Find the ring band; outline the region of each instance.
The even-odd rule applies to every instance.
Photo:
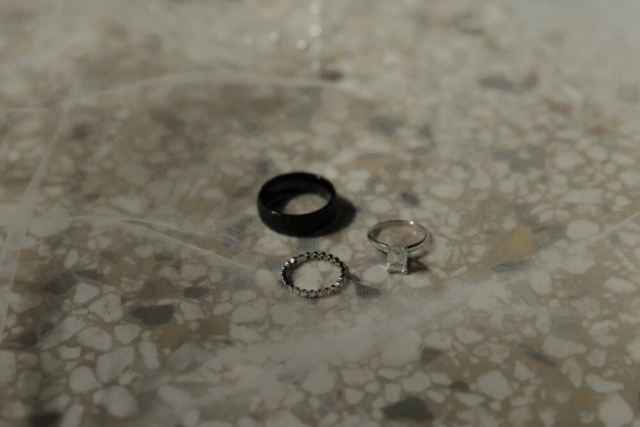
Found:
[[[274,231],[291,236],[302,236],[312,234],[330,225],[337,213],[338,206],[335,188],[328,180],[318,175],[301,172],[295,172],[274,177],[263,185],[258,195],[258,212],[263,222]],[[327,201],[326,205],[316,211],[298,215],[281,212],[279,206],[282,202],[301,194],[316,194]]]
[[[290,292],[303,297],[310,298],[317,298],[331,295],[340,291],[344,283],[346,275],[346,268],[343,262],[338,258],[331,254],[327,254],[324,252],[306,252],[306,253],[298,255],[285,262],[282,271],[282,280]],[[310,290],[302,289],[293,285],[292,281],[288,278],[288,271],[301,260],[308,260],[311,259],[326,260],[339,266],[340,270],[339,278],[331,285],[322,289],[316,290]]]
[[[378,223],[369,229],[368,234],[368,238],[372,244],[382,251],[387,253],[387,270],[392,273],[397,272],[408,273],[408,253],[419,249],[425,245],[430,234],[425,227],[411,220],[390,220]],[[392,246],[380,241],[376,238],[377,234],[383,229],[391,226],[410,226],[421,233],[422,237],[416,242],[409,245],[399,246]]]

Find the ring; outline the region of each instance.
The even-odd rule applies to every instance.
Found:
[[[332,222],[337,212],[337,201],[336,192],[332,184],[326,179],[318,175],[301,172],[297,172],[274,177],[265,183],[258,194],[258,212],[263,222],[274,231],[287,235],[300,236],[311,234],[324,228]],[[288,214],[281,211],[282,204],[299,194],[315,194],[326,200],[327,204],[318,210],[303,214]]]
[[[314,252],[306,252],[306,253],[298,255],[285,262],[282,271],[282,278],[285,285],[291,293],[308,298],[317,298],[330,295],[339,292],[344,282],[346,274],[346,268],[343,262],[338,258],[330,254]],[[308,260],[310,259],[327,260],[339,266],[340,270],[339,278],[334,283],[329,286],[319,290],[310,290],[302,289],[293,285],[292,281],[288,278],[288,271],[300,260]]]
[[[424,246],[427,241],[429,234],[426,228],[419,224],[413,221],[399,220],[391,220],[381,222],[371,227],[368,233],[368,239],[379,249],[387,253],[387,270],[391,273],[401,272],[407,275],[408,271],[408,253],[419,249]],[[380,232],[385,229],[398,226],[411,226],[413,233],[417,232],[420,236],[418,241],[407,245],[393,246],[382,242],[377,238]]]

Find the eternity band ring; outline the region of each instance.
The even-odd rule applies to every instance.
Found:
[[[323,252],[308,252],[296,256],[285,262],[282,270],[282,280],[290,292],[302,297],[311,298],[317,298],[331,295],[339,292],[344,284],[346,273],[346,268],[343,262],[338,258],[330,254]],[[289,277],[289,270],[295,265],[301,261],[307,260],[325,260],[335,264],[340,268],[340,274],[336,282],[324,288],[317,290],[313,290],[303,289],[295,286]]]
[[[429,234],[426,228],[416,222],[409,220],[391,220],[378,223],[369,229],[368,238],[375,247],[382,251],[387,253],[387,270],[391,273],[401,272],[407,275],[408,271],[408,253],[420,249],[426,244]],[[409,229],[411,233],[411,243],[409,243],[406,236],[402,239],[400,243],[392,244],[381,241],[379,235],[383,231],[395,227],[404,227]]]

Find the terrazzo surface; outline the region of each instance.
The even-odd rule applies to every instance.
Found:
[[[640,426],[640,171],[640,135],[634,122],[616,113],[621,106],[637,107],[639,89],[630,83],[613,91],[617,104],[602,101],[590,80],[564,66],[558,55],[572,28],[527,32],[516,2],[490,1],[233,1],[49,2],[27,1],[0,4],[0,247],[0,426],[294,427],[299,426]],[[282,236],[264,227],[257,214],[256,195],[264,181],[278,174],[300,170],[318,173],[331,180],[344,201],[339,221],[324,233],[304,238]],[[323,251],[339,257],[348,266],[348,278],[340,294],[308,300],[287,292],[279,278],[284,261],[306,251]],[[388,275],[384,256],[367,241],[367,229],[381,220],[413,219],[431,230],[429,250],[411,259],[409,275]],[[333,281],[339,272],[327,262],[309,261],[296,270],[293,280],[313,288]]]

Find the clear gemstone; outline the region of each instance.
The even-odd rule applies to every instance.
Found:
[[[408,273],[408,253],[405,247],[400,247],[398,248],[390,248],[387,254],[387,269],[389,273]]]

